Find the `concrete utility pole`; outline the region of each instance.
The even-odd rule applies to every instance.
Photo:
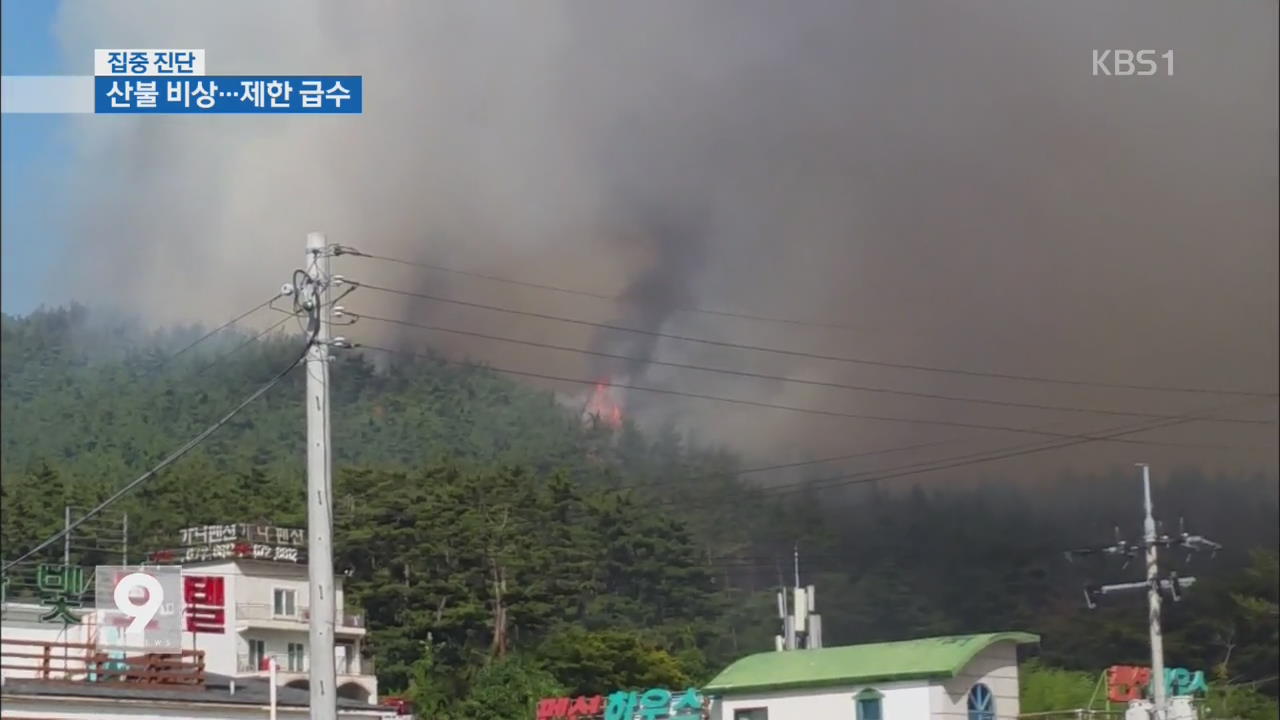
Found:
[[[1143,472],[1144,506],[1144,541],[1146,558],[1146,573],[1148,604],[1148,617],[1152,666],[1153,700],[1157,720],[1165,717],[1167,709],[1164,676],[1164,659],[1161,626],[1161,603],[1158,562],[1157,529],[1154,517],[1148,464],[1139,464]]]
[[[1149,465],[1139,463],[1143,473],[1143,537],[1140,543],[1129,543],[1118,538],[1116,544],[1110,546],[1070,550],[1067,554],[1069,561],[1073,556],[1097,554],[1133,559],[1139,551],[1143,552],[1146,567],[1145,581],[1085,587],[1086,604],[1091,609],[1096,607],[1095,600],[1104,595],[1142,590],[1147,592],[1149,637],[1151,656],[1151,695],[1153,702],[1152,712],[1156,720],[1164,720],[1168,713],[1161,620],[1162,592],[1175,601],[1180,600],[1182,591],[1195,583],[1195,577],[1179,577],[1172,571],[1166,579],[1159,576],[1158,551],[1160,547],[1185,549],[1189,552],[1204,550],[1217,551],[1222,546],[1201,536],[1190,534],[1180,529],[1178,534],[1173,536],[1159,531],[1154,515],[1150,480]]]
[[[305,267],[309,282],[302,301],[309,314],[308,331],[314,334],[306,353],[308,571],[310,590],[309,643],[311,651],[309,680],[310,716],[313,720],[336,720],[336,682],[334,649],[335,605],[332,548],[329,376],[330,309],[329,305],[330,255],[323,233],[314,232],[307,235]]]

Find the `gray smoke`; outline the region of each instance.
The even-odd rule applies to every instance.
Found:
[[[273,291],[299,263],[307,230],[371,252],[618,296],[616,303],[344,257],[340,272],[385,286],[741,343],[941,366],[1114,381],[1275,390],[1277,360],[1277,6],[1268,2],[985,0],[971,3],[769,2],[430,3],[70,1],[63,3],[59,32],[69,58],[87,67],[94,47],[200,47],[213,74],[356,73],[366,76],[366,113],[359,117],[90,117],[76,121],[66,223],[76,236],[74,296],[93,292],[161,322],[227,318]],[[1216,398],[1058,387],[815,361],[604,332],[361,290],[345,304],[358,312],[603,350],[637,358],[619,366],[570,354],[363,323],[350,333],[369,343],[432,343],[454,355],[560,376],[622,375],[644,385],[862,413],[1085,432],[1122,424],[1126,419],[978,406],[767,382],[645,365],[650,358],[925,392],[1171,413],[1213,405]],[[645,421],[672,420],[701,437],[783,460],[952,437],[997,448],[1033,439],[1022,435],[822,417],[628,393]],[[1050,463],[1197,462],[1233,470],[1274,463],[1275,428],[1197,423],[1143,436],[1173,442],[1263,447],[1251,453],[1094,444],[1048,457]],[[1173,49],[1174,76],[1099,79],[1090,73],[1096,48]],[[843,325],[846,329],[768,323],[686,311],[693,306]],[[1237,414],[1274,418],[1274,404]]]
[[[642,214],[649,219],[641,228],[638,242],[643,243],[652,259],[648,267],[640,270],[629,280],[620,294],[621,310],[615,325],[652,332],[661,331],[676,310],[693,306],[697,302],[696,284],[704,269],[706,229],[690,213],[669,208]],[[607,358],[600,359],[595,377],[637,379],[643,378],[659,338],[655,335],[604,330],[596,334],[594,350],[630,358],[626,360]]]

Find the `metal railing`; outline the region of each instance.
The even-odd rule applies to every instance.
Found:
[[[4,640],[0,650],[0,667],[7,678],[49,680],[74,682],[158,684],[198,689],[205,684],[205,652],[196,650],[177,650],[169,652],[158,652],[137,648],[102,649],[93,644],[48,642],[21,640]]]
[[[338,627],[359,628],[365,628],[365,617],[361,614],[342,612],[336,612],[335,617]],[[302,608],[301,615],[305,622],[310,620],[310,613],[309,608]]]
[[[298,606],[293,614],[276,614],[274,605],[262,603],[238,603],[236,607],[237,619],[245,620],[273,621],[307,623],[310,619],[310,611],[308,607]],[[365,619],[364,614],[341,612],[336,614],[339,627],[358,628],[365,629]]]
[[[1126,714],[1126,709],[1100,709],[1079,708],[1070,709],[1022,713],[1017,716],[1020,720],[1121,720]],[[1197,718],[1205,718],[1203,702],[1194,702],[1192,708]],[[1225,720],[1223,717],[1218,720]]]
[[[374,658],[370,656],[355,655],[357,656],[348,657],[345,663],[337,661],[337,674],[342,675],[360,675],[369,676],[376,675]]]
[[[237,620],[256,620],[305,623],[307,619],[305,608],[295,607],[293,614],[280,614],[276,613],[274,605],[265,603],[236,603],[236,614]]]
[[[269,657],[276,661],[277,671],[283,673],[305,673],[309,669],[304,657],[299,668],[291,669],[289,664],[287,655],[270,654],[262,658],[254,658],[241,653],[237,658],[237,672],[246,673],[268,672],[266,661]]]
[[[277,664],[277,671],[283,673],[302,673],[307,672],[309,667],[305,657],[302,661],[301,669],[290,669],[287,655],[270,654],[263,658],[253,658],[245,654],[239,654],[237,658],[237,672],[244,673],[251,673],[268,672],[265,662],[266,658],[274,658]],[[363,656],[348,656],[345,661],[340,658],[335,658],[335,670],[338,675],[357,675],[370,676],[376,674],[373,657]]]

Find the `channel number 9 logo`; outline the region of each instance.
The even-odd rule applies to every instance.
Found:
[[[153,575],[143,572],[132,572],[120,578],[115,587],[114,594],[114,602],[117,610],[132,620],[125,631],[127,636],[134,636],[143,633],[161,610],[164,603],[164,590],[159,580]]]

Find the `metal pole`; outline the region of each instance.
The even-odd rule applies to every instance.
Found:
[[[328,392],[329,324],[329,259],[325,235],[314,232],[307,235],[305,267],[310,280],[310,290],[304,302],[310,302],[308,331],[316,334],[306,353],[307,473],[308,565],[310,592],[309,642],[311,651],[310,664],[310,717],[314,720],[336,720],[334,637],[334,615],[335,607],[331,535],[332,524],[329,444],[330,440]]]
[[[1163,720],[1166,714],[1166,700],[1161,623],[1161,602],[1158,571],[1157,531],[1154,517],[1148,464],[1139,464],[1143,472],[1144,506],[1144,542],[1146,554],[1147,586],[1149,613],[1149,627],[1152,664],[1151,686],[1153,690],[1153,713],[1157,720]]]
[[[128,516],[127,512],[123,514],[122,525],[122,566],[128,566]]]
[[[71,506],[64,506],[64,550],[63,557],[64,563],[64,568],[69,567],[70,563],[71,523]]]
[[[276,720],[277,716],[277,673],[278,667],[274,657],[268,658],[269,676],[269,716],[270,720]]]
[[[70,560],[71,526],[71,506],[64,506],[64,532],[63,575],[64,579],[70,576],[69,570]],[[70,640],[69,622],[63,617],[63,634],[60,639],[69,644]],[[64,662],[63,666],[64,672],[67,668],[69,663],[69,649],[67,645],[64,645]]]
[[[798,546],[798,541],[793,546],[793,558],[794,566],[795,588],[801,588],[800,581],[799,559]]]

